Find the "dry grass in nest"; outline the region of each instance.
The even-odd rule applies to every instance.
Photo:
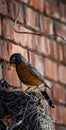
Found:
[[[53,120],[52,119],[49,112],[48,107],[48,106],[45,100],[41,99],[43,98],[41,97],[35,92],[30,92],[26,93],[21,90],[11,90],[13,91],[3,90],[1,88],[0,93],[0,129],[3,130],[53,130],[54,128]]]

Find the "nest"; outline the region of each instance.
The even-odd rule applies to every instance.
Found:
[[[54,128],[53,120],[52,119],[49,112],[48,107],[48,106],[45,100],[44,100],[35,92],[29,92],[27,93],[21,90],[13,90],[15,91],[11,90],[11,91],[1,89],[0,92],[0,129],[3,130],[53,130]]]

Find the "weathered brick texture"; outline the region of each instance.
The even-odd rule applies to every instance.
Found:
[[[51,79],[55,81],[58,81],[58,68],[57,64],[50,60],[46,59],[45,62],[45,73],[46,77]]]
[[[65,97],[66,93],[64,88],[60,85],[56,84],[57,85],[53,86],[53,98],[56,103],[63,103],[65,106],[66,101]]]
[[[1,18],[0,21],[0,35],[2,35],[2,29]]]
[[[66,4],[62,4],[60,1],[50,0],[46,0],[45,3],[45,13],[49,16],[59,20],[63,22],[66,22],[66,18],[65,20],[66,14],[65,15],[66,10]],[[62,0],[62,1],[63,1],[64,0]]]
[[[48,93],[54,101],[56,105],[55,109],[50,109],[52,117],[55,119],[56,129],[54,130],[66,130],[66,0],[0,0],[0,79],[4,77],[8,80],[9,84],[13,86],[14,87],[22,87],[25,89],[28,87],[22,83],[21,85],[14,67],[10,72],[8,69],[8,64],[10,56],[14,53],[17,52],[21,53],[21,54],[35,66],[45,78],[46,79],[48,84],[52,89],[52,91],[48,90],[47,91]],[[16,33],[14,30],[15,27],[16,31],[23,32],[42,33],[46,35],[44,36],[39,36],[31,34]],[[54,37],[52,36],[50,37],[51,33],[52,35],[53,33]],[[5,68],[1,66],[5,64]],[[58,37],[54,34],[58,34],[59,36]],[[19,10],[19,15],[18,13]],[[15,21],[16,18],[16,23]]]
[[[36,9],[41,11],[42,13],[44,10],[44,0],[39,1],[41,0],[32,0],[34,1],[30,0],[30,6],[31,6]]]
[[[60,65],[59,66],[59,81],[65,84],[66,84],[66,74],[65,76],[66,72],[66,66]]]
[[[0,0],[0,14],[5,15],[7,15],[8,11],[7,10],[7,2],[4,0]]]

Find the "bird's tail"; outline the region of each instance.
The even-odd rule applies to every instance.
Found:
[[[50,107],[54,108],[55,106],[53,102],[48,95],[46,91],[41,91],[42,94],[47,101]]]

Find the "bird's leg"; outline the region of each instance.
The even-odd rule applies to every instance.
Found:
[[[32,91],[38,88],[38,86],[33,87],[29,86],[26,90],[28,91],[28,90]]]

